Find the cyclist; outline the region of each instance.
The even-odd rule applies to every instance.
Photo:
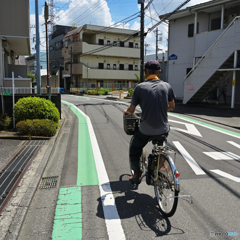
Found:
[[[142,110],[141,121],[138,131],[134,134],[132,143],[130,147],[129,157],[130,157],[131,168],[135,174],[128,179],[134,184],[140,184],[141,180],[142,173],[140,170],[140,159],[142,152],[143,147],[148,143],[148,139],[153,136],[160,136],[164,135],[167,136],[169,131],[168,117],[167,112],[175,108],[175,96],[171,86],[167,83],[159,79],[158,76],[160,76],[161,70],[160,63],[155,60],[149,60],[145,65],[145,81],[137,85],[133,93],[131,104],[124,112],[124,117],[128,114],[133,114],[137,105],[139,104]]]

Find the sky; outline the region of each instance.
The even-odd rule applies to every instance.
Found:
[[[53,0],[54,12],[54,23],[60,25],[64,25],[81,27],[82,25],[87,24],[116,27],[134,30],[140,30],[140,14],[132,15],[140,11],[140,5],[138,4],[138,0]],[[154,0],[150,6],[145,12],[145,32],[159,21],[158,16],[167,13],[171,12],[184,2],[186,0]],[[38,0],[39,10],[40,36],[41,51],[44,51],[45,47],[45,32],[44,17],[43,13],[45,1],[43,0]],[[35,53],[35,43],[33,43],[33,39],[35,36],[35,0],[29,0],[30,6],[31,43],[32,53]],[[163,51],[167,51],[168,26],[164,23],[158,26],[159,39],[163,39],[159,43],[159,48]],[[145,38],[145,44],[149,45],[146,49],[146,54],[155,54],[156,50],[156,35],[155,31],[151,31]],[[190,6],[210,1],[208,0],[192,0],[181,9],[183,9]],[[150,0],[145,0],[145,6],[147,5]],[[47,4],[50,0],[46,0]]]

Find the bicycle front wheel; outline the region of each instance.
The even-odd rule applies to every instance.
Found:
[[[178,192],[175,188],[175,177],[168,158],[164,155],[160,154],[158,158],[158,160],[161,164],[159,165],[158,176],[158,180],[155,182],[154,187],[155,194],[158,205],[159,205],[160,211],[164,216],[169,217],[173,216],[176,210],[178,202]]]

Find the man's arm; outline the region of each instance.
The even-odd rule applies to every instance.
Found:
[[[135,106],[131,104],[125,111],[124,109],[124,116],[128,115],[129,114],[133,114],[135,110],[136,107]]]
[[[168,111],[170,111],[174,109],[175,107],[175,103],[174,98],[172,101],[168,102]]]

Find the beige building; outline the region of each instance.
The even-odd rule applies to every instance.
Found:
[[[65,84],[64,82],[65,89],[69,89],[71,82],[74,88],[86,89],[87,88],[95,88],[97,83],[99,87],[106,87],[111,88],[113,83],[117,86],[120,82],[122,87],[126,86],[129,81],[133,84],[137,81],[135,74],[140,75],[140,47],[139,36],[135,36],[137,31],[123,29],[89,25],[84,25],[84,26],[67,33],[63,39],[62,56],[64,59],[64,65],[63,76],[65,79]]]
[[[12,76],[12,72],[14,72],[16,78],[20,78],[15,80],[15,87],[24,85],[31,86],[31,79],[27,79],[27,70],[26,66],[20,65],[21,63],[19,55],[30,55],[30,36],[29,13],[29,0],[0,0],[0,87],[8,87]]]

